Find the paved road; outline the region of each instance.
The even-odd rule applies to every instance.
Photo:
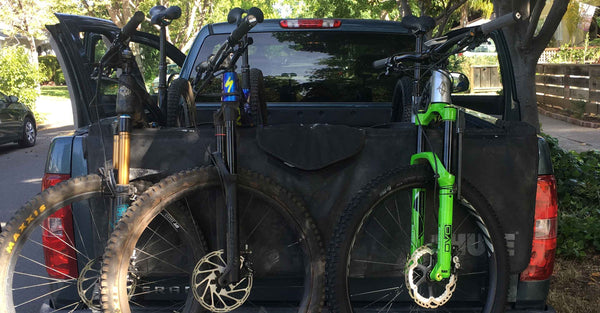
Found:
[[[44,170],[46,156],[51,139],[56,136],[68,134],[73,128],[73,126],[64,126],[59,128],[55,128],[38,131],[38,136],[36,146],[29,148],[21,148],[16,144],[10,144],[0,145],[0,221],[5,222],[11,217],[14,211],[35,195],[41,191],[41,181]]]
[[[579,126],[551,118],[540,114],[539,117],[542,131],[558,139],[560,147],[566,150],[573,150],[579,152],[591,150],[600,151],[600,129],[588,128]]]

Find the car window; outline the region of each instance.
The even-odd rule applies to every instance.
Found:
[[[254,42],[249,48],[249,62],[251,67],[260,69],[263,73],[266,89],[267,102],[350,102],[354,103],[367,102],[390,102],[397,77],[381,75],[381,70],[374,70],[371,65],[374,60],[384,58],[396,53],[414,51],[414,38],[403,34],[392,34],[304,31],[306,32],[295,32],[251,33]],[[206,60],[210,54],[215,53],[221,43],[226,39],[226,35],[214,35],[206,38],[195,64]],[[220,82],[217,78],[210,88],[198,97],[197,101],[218,101]]]
[[[131,42],[130,47],[135,56],[135,63],[136,67],[133,72],[133,75],[143,82],[147,89],[152,93],[152,82],[158,78],[159,50],[141,43]],[[118,87],[118,78],[121,72],[120,69],[110,72],[108,78],[101,81],[100,99],[103,109],[100,113],[102,118],[115,115],[114,109]],[[111,42],[103,35],[89,33],[85,35],[91,43],[87,45],[86,58],[91,61],[88,62],[90,74],[94,70],[95,64],[98,64],[100,60],[110,46]],[[169,65],[172,72],[179,72],[179,66],[172,64],[176,66]],[[95,79],[91,79],[94,88],[96,84]],[[166,62],[173,62],[168,57]]]
[[[492,39],[486,41],[472,49],[450,57],[450,63],[449,70],[462,73],[468,77],[470,84],[470,88],[467,94],[488,95],[497,95],[501,94],[503,88],[496,47]]]

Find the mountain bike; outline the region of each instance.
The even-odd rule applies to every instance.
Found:
[[[129,47],[129,40],[144,17],[143,12],[137,12],[113,39],[110,47],[90,75],[97,81],[95,100],[99,98],[104,81],[117,82],[119,91],[116,105],[117,119],[97,120],[91,127],[99,127],[103,124],[113,124],[114,138],[112,162],[107,159],[100,173],[70,179],[52,186],[53,181],[60,181],[60,177],[51,178],[45,190],[19,209],[0,235],[0,264],[4,265],[0,270],[0,312],[74,311],[83,309],[100,310],[100,276],[101,256],[112,229],[135,197],[153,183],[153,178],[141,176],[130,172],[129,155],[132,128],[165,124],[165,103],[159,100],[160,107],[149,96],[134,72],[135,64],[134,57]],[[186,257],[201,257],[206,251],[205,240],[194,221],[190,219],[188,208],[174,203],[152,222],[153,227],[161,230],[161,242],[155,242],[147,249],[164,250],[166,246],[180,248],[170,256],[180,261],[179,266],[184,266]],[[176,7],[155,7],[151,12],[152,21],[162,28],[181,15],[181,10]],[[151,282],[138,279],[131,281],[128,291],[131,298],[144,291]],[[171,108],[183,105],[184,93],[180,92],[173,97]],[[98,107],[94,101],[89,107],[98,113]],[[173,302],[182,300],[167,296],[162,297]],[[138,266],[145,265],[144,260],[138,259]],[[108,149],[103,148],[104,156],[108,158]]]
[[[208,234],[210,252],[196,259],[193,268],[179,268],[179,274],[190,282],[181,289],[193,296],[192,303],[212,312],[229,312],[237,309],[268,310],[265,304],[275,302],[302,312],[318,312],[323,305],[324,263],[321,240],[314,222],[299,199],[273,181],[261,175],[238,167],[236,127],[244,122],[238,119],[249,108],[252,119],[258,126],[265,122],[265,110],[250,84],[244,84],[247,65],[247,50],[252,41],[246,33],[263,19],[260,9],[252,8],[247,11],[235,9],[229,13],[228,22],[238,24],[215,54],[197,68],[199,78],[194,83],[196,92],[200,92],[215,76],[222,76],[221,108],[214,114],[215,145],[208,150],[214,166],[191,169],[168,177],[150,188],[132,204],[117,225],[109,241],[103,258],[101,291],[104,311],[129,313],[135,310],[135,300],[129,296],[130,283],[138,279],[137,257],[159,258],[171,249],[155,254],[146,252],[144,233],[152,226],[150,222],[174,203],[180,203],[191,211],[191,217],[199,223],[203,233]],[[242,57],[242,84],[238,82],[235,65]],[[250,102],[245,99],[243,86],[250,86]],[[178,312],[196,312],[190,304],[181,308]],[[147,275],[159,278],[163,273],[147,271]],[[153,311],[172,311],[165,307],[152,307]],[[161,260],[167,268],[171,260]],[[259,104],[248,108],[244,103]],[[246,77],[253,76],[250,68]]]
[[[448,312],[503,312],[507,294],[509,264],[504,234],[493,209],[483,196],[462,177],[462,139],[469,114],[452,104],[453,75],[447,71],[449,56],[475,47],[484,41],[490,32],[516,22],[521,15],[514,12],[481,26],[453,31],[443,37],[424,41],[425,35],[435,27],[435,21],[429,17],[405,17],[401,24],[416,35],[416,51],[411,54],[396,55],[372,63],[377,68],[383,68],[387,72],[411,73],[412,86],[404,90],[412,90],[412,96],[396,114],[411,113],[408,117],[417,129],[416,152],[411,158],[410,166],[396,169],[382,175],[363,187],[339,217],[328,251],[327,269],[328,302],[333,312],[403,311],[438,310]],[[441,132],[441,157],[436,153],[430,135]]]

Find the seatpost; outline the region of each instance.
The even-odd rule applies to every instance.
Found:
[[[159,74],[158,97],[158,102],[159,106],[164,113],[166,106],[166,98],[167,94],[166,92],[167,88],[166,81],[167,68],[166,59],[166,25],[160,24],[160,45]]]

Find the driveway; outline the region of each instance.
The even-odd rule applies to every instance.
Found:
[[[38,127],[38,135],[36,145],[29,148],[21,148],[16,144],[10,144],[0,145],[0,222],[7,222],[16,210],[35,195],[41,191],[41,182],[44,171],[45,163],[49,145],[53,137],[69,134],[74,128],[70,100],[53,97],[39,97],[37,104],[37,110],[47,118],[45,124]]]
[[[551,118],[540,114],[539,119],[542,131],[547,134],[558,139],[560,147],[565,150],[572,150],[580,152],[592,150],[600,151],[600,129],[584,127],[579,126]]]

